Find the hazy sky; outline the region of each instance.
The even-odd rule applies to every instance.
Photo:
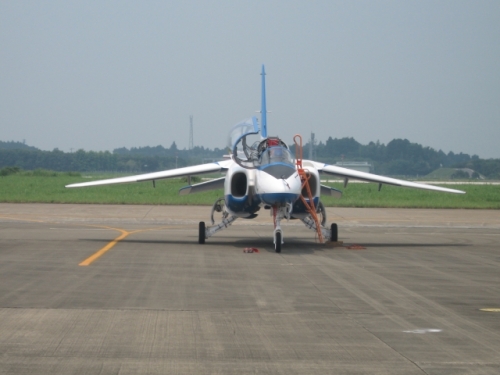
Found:
[[[20,141],[47,150],[112,150],[119,147],[171,145],[174,140],[181,149],[189,146],[189,115],[194,115],[194,144],[212,148],[225,146],[227,133],[232,125],[253,115],[260,107],[260,72],[262,64],[266,64],[269,132],[291,143],[294,134],[301,133],[307,140],[312,130],[323,143],[329,137],[353,137],[363,144],[378,140],[384,144],[395,138],[403,138],[445,151],[464,152],[485,158],[500,157],[500,1],[289,1],[0,1],[0,141]]]

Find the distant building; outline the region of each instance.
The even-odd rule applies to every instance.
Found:
[[[455,168],[455,173],[450,177],[453,178],[461,178],[478,179],[485,179],[485,176],[484,176],[473,170],[469,168]],[[456,172],[461,172],[461,174],[459,173]]]
[[[372,170],[372,166],[370,163],[366,162],[349,162],[343,161],[341,162],[337,162],[336,165],[337,166],[350,169],[356,170],[362,172],[370,173]]]

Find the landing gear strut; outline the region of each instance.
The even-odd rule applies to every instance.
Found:
[[[230,226],[237,218],[236,216],[230,216],[229,212],[225,208],[224,198],[220,198],[214,203],[211,214],[211,221],[212,225],[207,227],[205,222],[199,222],[199,236],[198,240],[199,244],[204,244],[206,239],[212,236],[217,232]],[[215,224],[214,215],[215,212],[222,213],[222,219],[219,224]]]
[[[276,253],[281,253],[282,244],[284,243],[283,238],[282,230],[280,224],[281,220],[285,218],[289,220],[291,215],[292,205],[287,203],[285,206],[275,206],[271,207],[271,213],[273,217],[274,227],[274,235],[273,233],[275,249]]]

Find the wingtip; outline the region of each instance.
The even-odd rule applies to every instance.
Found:
[[[183,187],[179,189],[178,194],[181,195],[186,195],[190,194],[191,190],[192,190],[192,186],[190,185]]]

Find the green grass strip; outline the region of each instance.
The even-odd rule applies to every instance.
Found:
[[[179,179],[158,180],[154,189],[152,182],[145,182],[126,184],[66,189],[65,185],[72,183],[82,182],[105,178],[118,177],[107,175],[79,176],[77,174],[46,172],[23,172],[0,177],[0,203],[67,203],[90,204],[141,204],[164,205],[212,205],[216,199],[223,196],[223,190],[218,190],[179,197],[178,190],[188,183]],[[453,185],[452,188],[467,191],[465,195],[451,194],[383,185],[382,190],[378,192],[378,184],[350,183],[346,189],[340,184],[329,184],[343,192],[343,197],[339,199],[328,197],[321,198],[325,206],[348,207],[382,207],[405,208],[455,208],[478,209],[500,209],[500,185]]]

